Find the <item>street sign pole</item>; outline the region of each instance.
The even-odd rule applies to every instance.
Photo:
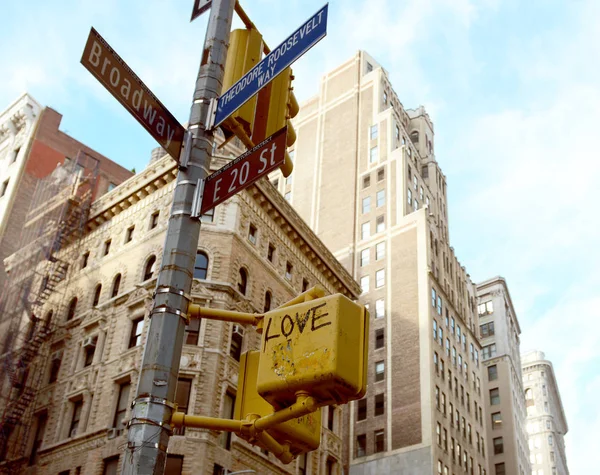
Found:
[[[192,206],[197,185],[205,179],[209,170],[213,139],[212,132],[207,132],[205,123],[210,100],[216,98],[221,89],[235,0],[212,0],[205,41],[189,121],[189,133],[193,134],[188,164],[178,172],[162,259],[139,378],[128,431],[128,442],[123,459],[122,474],[163,474],[166,462],[167,450],[171,429],[170,424],[175,396],[194,265],[200,232],[200,222],[192,217]]]

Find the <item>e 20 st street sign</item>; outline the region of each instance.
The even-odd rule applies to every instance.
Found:
[[[128,66],[122,59],[108,44],[95,29],[92,27],[81,60],[84,67],[90,71],[105,87],[136,119],[160,144],[175,160],[179,160],[182,144],[184,139],[185,129]]]
[[[326,35],[328,8],[328,4],[326,4],[283,42],[273,50],[220,97],[217,104],[214,127],[216,127],[285,69]]]
[[[201,209],[202,214],[244,189],[263,176],[282,165],[285,159],[287,126],[280,130],[250,150],[241,155],[206,178],[203,194]]]

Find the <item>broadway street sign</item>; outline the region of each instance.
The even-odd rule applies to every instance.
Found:
[[[282,165],[285,159],[287,126],[280,130],[234,160],[207,177],[204,188],[201,209],[201,215],[205,213],[230,197],[249,186],[257,180]]]
[[[99,34],[96,30],[92,28],[82,56],[81,62],[105,87],[139,122],[160,144],[174,159],[178,161],[184,137],[185,129],[127,65]]]
[[[218,99],[214,126],[217,126],[246,102],[263,87],[265,86],[286,68],[301,56],[326,35],[328,3],[271,52]]]

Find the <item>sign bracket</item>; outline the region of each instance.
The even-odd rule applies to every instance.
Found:
[[[201,208],[204,190],[205,180],[199,179],[197,182],[193,198],[191,209],[191,218],[193,219],[200,220],[201,216]]]
[[[192,142],[194,138],[194,133],[190,130],[186,130],[184,137],[184,148],[182,153],[180,157],[179,169],[184,170],[188,168],[189,161],[191,154]]]
[[[216,127],[214,127],[215,122],[215,118],[217,110],[218,98],[211,98],[209,104],[207,114],[206,123],[205,128],[206,126],[206,130],[212,130]]]

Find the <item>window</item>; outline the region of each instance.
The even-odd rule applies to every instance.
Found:
[[[494,323],[493,321],[491,322],[480,325],[480,338],[484,338],[495,335]]]
[[[363,267],[369,264],[370,258],[370,249],[368,248],[363,250],[362,250],[360,254],[360,263],[361,267]]]
[[[385,407],[384,394],[379,394],[375,396],[375,416],[382,415],[383,415],[385,411]]]
[[[413,210],[416,211],[419,209],[419,203],[417,199],[415,198],[413,202]]]
[[[371,164],[377,162],[378,158],[378,150],[377,146],[375,146],[370,149],[369,162]]]
[[[384,330],[382,329],[378,329],[375,333],[375,349],[380,349],[384,347]]]
[[[175,401],[178,406],[178,412],[182,412],[187,414],[188,410],[191,390],[192,382],[193,380],[189,378],[178,378],[176,390]],[[173,427],[173,435],[184,435],[185,431],[185,427]]]
[[[47,419],[47,413],[43,413],[36,416],[36,430],[34,440],[29,459],[29,466],[35,465],[38,460],[38,452],[43,442],[45,431]]]
[[[152,278],[154,274],[155,270],[156,260],[156,256],[153,255],[148,258],[144,270],[143,281],[146,281]]]
[[[502,427],[502,417],[501,412],[495,412],[497,413],[492,413],[491,417],[492,421],[492,429],[497,429]]]
[[[289,191],[285,193],[284,198],[286,201],[290,201],[291,199],[291,191],[290,193]]]
[[[376,306],[375,317],[378,318],[383,318],[385,315],[385,303],[384,299],[379,299],[377,300],[376,301]]]
[[[306,453],[305,453],[298,456],[298,467],[299,475],[306,475],[306,468],[308,464],[307,461],[308,454]]]
[[[384,430],[379,430],[375,431],[375,452],[377,453],[382,452],[385,450],[384,443]]]
[[[414,190],[417,191],[418,189],[418,180],[416,175],[414,175],[413,178],[413,182]]]
[[[208,258],[207,254],[201,251],[197,251],[195,261],[193,274],[193,278],[200,279],[207,279],[208,262]]]
[[[292,279],[293,266],[288,260],[286,263],[286,268],[285,275],[286,279],[291,281]]]
[[[90,366],[93,362],[98,336],[89,337],[84,340],[83,350],[84,352],[84,367]]]
[[[182,473],[183,463],[184,457],[183,455],[167,454],[167,458],[165,468],[164,475],[181,475]]]
[[[493,438],[494,451],[494,455],[502,454],[504,452],[503,443],[503,437]]]
[[[129,402],[129,398],[131,385],[130,382],[120,384],[119,390],[119,394],[113,420],[113,426],[118,432],[120,435],[123,432],[126,426],[124,420]]]
[[[442,300],[440,296],[438,294],[437,301],[437,311],[438,315],[442,315]]]
[[[362,213],[365,214],[369,212],[370,212],[371,197],[370,196],[366,196],[368,197],[363,198],[362,203]]]
[[[334,406],[329,406],[328,408],[327,427],[330,431],[334,431],[335,419],[335,410]]]
[[[491,381],[496,380],[498,377],[497,367],[496,365],[492,365],[487,368],[488,376],[488,380]]]
[[[61,365],[63,351],[56,351],[51,355],[49,379],[48,384],[51,384],[57,381]]]
[[[210,223],[212,223],[214,221],[215,209],[213,208],[209,210],[208,210],[203,214],[201,216],[201,222]]]
[[[377,191],[376,196],[376,206],[379,207],[385,205],[385,191],[384,189],[382,190]]]
[[[395,128],[395,136],[398,141],[400,138],[400,128],[396,123]]]
[[[270,262],[274,262],[275,248],[273,244],[269,243],[268,247],[267,258]]]
[[[89,259],[90,253],[91,252],[85,252],[82,256],[81,265],[81,269],[87,267]]]
[[[362,290],[362,293],[365,293],[369,291],[369,276],[362,276],[360,281],[360,285]]]
[[[118,473],[119,456],[115,456],[104,459],[103,464],[103,475],[117,475]],[[66,472],[69,473],[69,471]]]
[[[357,420],[360,421],[365,420],[367,417],[367,400],[368,399],[364,398],[358,401],[357,409]]]
[[[553,437],[551,433],[549,436],[548,434],[548,444],[549,446],[553,446]]]
[[[387,91],[384,91],[383,94],[383,101],[384,105],[387,105],[388,100],[388,96]]]
[[[144,317],[139,317],[132,321],[132,324],[128,348],[132,348],[138,346],[142,344],[142,335],[144,324]]]
[[[233,419],[235,403],[236,396],[229,391],[226,391],[223,401],[223,405],[221,413],[221,417],[228,419]],[[231,432],[225,431],[220,434],[220,440],[221,446],[227,450],[231,450]]]
[[[112,240],[110,239],[109,239],[105,241],[104,244],[103,256],[105,256],[109,254]]]
[[[412,192],[410,188],[407,191],[407,201],[409,206],[413,205],[412,204]]]
[[[499,390],[498,388],[494,388],[489,391],[490,393],[490,403],[491,405],[495,405],[500,404],[500,399]]]
[[[371,63],[367,62],[366,65],[366,69],[367,73],[371,72],[373,71],[373,67]]]
[[[455,321],[454,317],[451,317],[450,322],[451,333],[454,334],[455,334]]]
[[[73,403],[73,411],[70,424],[68,437],[76,437],[79,426],[81,415],[83,404],[83,400],[79,400],[74,402]]]
[[[309,283],[307,279],[303,278],[302,281],[302,292],[303,292],[307,291],[309,287]]]
[[[385,216],[381,215],[376,218],[376,231],[377,233],[382,232],[385,230],[385,222],[384,217]]]
[[[479,316],[489,315],[489,314],[493,313],[493,304],[491,300],[486,302],[485,302],[478,305],[478,312]]]
[[[437,443],[440,447],[442,443],[441,429],[441,425],[438,421],[436,424],[436,437]],[[438,464],[439,470],[440,474],[441,472],[441,463]]]
[[[121,273],[117,274],[113,280],[113,283],[111,293],[111,298],[113,298],[117,296],[119,292],[121,280]]]
[[[356,457],[364,457],[366,454],[366,434],[362,434],[357,436],[356,443]]]
[[[73,297],[70,302],[68,308],[66,319],[68,321],[73,319],[75,315],[78,300],[77,297]]]
[[[383,361],[379,361],[375,363],[375,380],[376,382],[383,381],[385,376],[385,362]]]
[[[184,344],[191,345],[197,345],[199,340],[199,335],[201,320],[197,318],[190,318],[188,323],[185,328],[184,339]]]
[[[246,295],[247,287],[248,274],[245,268],[240,268],[239,271],[237,287],[238,290],[241,294]]]
[[[379,260],[384,258],[385,256],[385,242],[381,242],[376,244],[376,260]]]
[[[496,344],[493,344],[485,346],[482,349],[482,359],[485,360],[495,356],[496,354]]]
[[[238,324],[234,324],[232,327],[232,333],[230,349],[230,356],[239,362],[241,356],[243,339],[244,331],[242,326]]]
[[[377,170],[377,181],[379,182],[384,180],[385,176],[385,171],[384,167],[381,167],[381,168]]]
[[[452,350],[452,363],[455,367],[456,365],[456,349],[453,345]]]
[[[381,269],[376,272],[376,288],[381,288],[385,283],[385,274],[384,269]]]
[[[367,223],[363,223],[361,227],[361,239],[363,239],[364,240],[369,238],[370,236],[370,222],[365,222]]]
[[[256,244],[257,240],[257,227],[252,224],[249,225],[248,239],[252,244]]]
[[[102,286],[101,284],[98,284],[95,288],[93,300],[92,305],[92,307],[96,307],[98,305],[100,298],[101,294]]]
[[[432,328],[433,332],[432,336],[434,341],[437,341],[437,331],[438,327],[437,320],[433,319],[432,322]]]
[[[270,291],[266,291],[265,294],[264,304],[263,311],[265,313],[271,310],[272,300],[272,295]]]
[[[133,234],[134,232],[135,226],[130,226],[126,231],[125,239],[125,243],[131,242],[133,238]]]
[[[155,211],[155,212],[151,214],[150,220],[149,229],[153,229],[157,227],[158,223],[159,214],[160,212],[159,211]]]
[[[370,126],[370,139],[372,140],[377,139],[378,135],[378,128],[377,124]]]
[[[421,185],[419,192],[420,190],[419,197],[420,195],[420,200],[423,201],[424,199],[424,190],[422,186]]]
[[[8,179],[4,181],[0,190],[0,197],[3,197],[6,193],[8,187],[9,181],[9,179]]]
[[[363,188],[366,188],[370,186],[370,175],[367,175],[363,177]]]

